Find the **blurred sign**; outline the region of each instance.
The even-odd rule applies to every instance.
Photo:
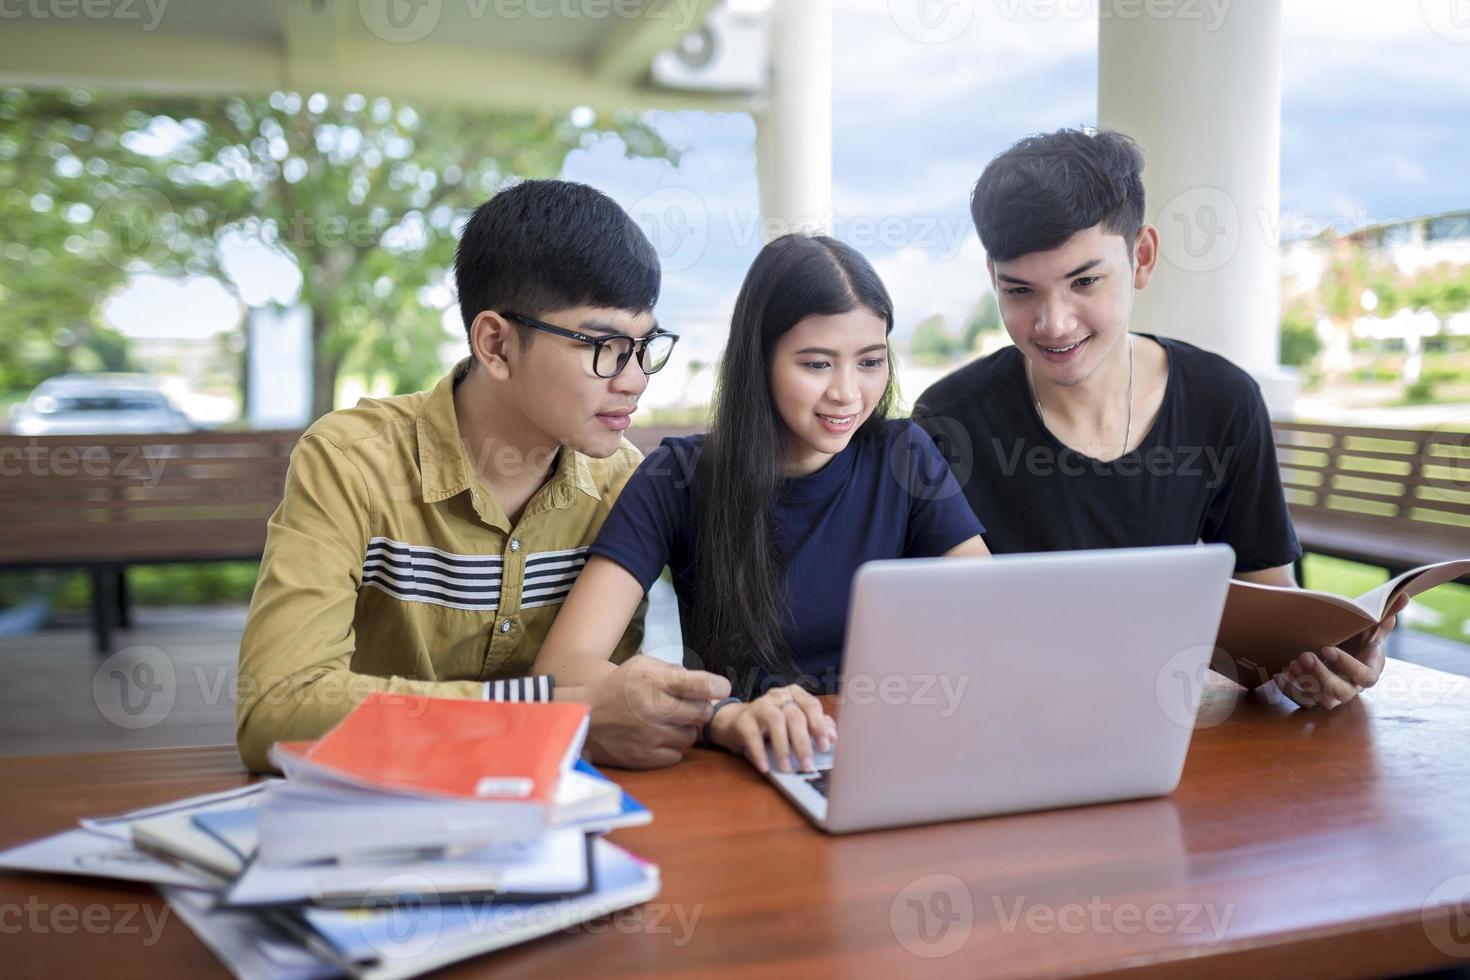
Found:
[[[311,403],[311,347],[309,314],[305,307],[298,306],[279,312],[273,308],[252,308],[249,313],[247,419],[253,428],[294,428],[303,426],[310,421]]]

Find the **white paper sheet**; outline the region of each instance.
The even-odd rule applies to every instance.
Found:
[[[208,888],[216,885],[209,877],[151,856],[114,837],[79,828],[15,847],[0,854],[0,867],[31,871],[113,878],[161,884]]]

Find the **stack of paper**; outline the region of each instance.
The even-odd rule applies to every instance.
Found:
[[[82,820],[82,828],[0,854],[0,867],[152,881],[207,946],[239,977],[413,976],[453,961],[545,935],[650,899],[659,891],[658,869],[601,838],[602,831],[649,822],[651,814],[578,757],[586,729],[586,707],[555,704],[505,704],[373,697],[316,743],[281,743],[274,755],[288,778],[110,818]]]
[[[316,743],[278,742],[271,757],[289,781],[271,792],[261,806],[261,861],[275,865],[327,860],[347,862],[422,851],[479,852],[488,847],[537,841],[557,830],[594,824],[593,831],[622,816],[620,789],[575,767],[586,736],[589,708],[586,704],[478,702],[373,694]]]

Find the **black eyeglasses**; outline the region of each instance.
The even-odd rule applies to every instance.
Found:
[[[679,336],[671,333],[658,331],[641,338],[624,335],[592,336],[544,322],[530,317],[510,312],[503,312],[503,316],[524,326],[565,337],[593,347],[593,372],[600,378],[614,378],[621,372],[635,352],[641,370],[647,375],[654,374],[666,365]]]

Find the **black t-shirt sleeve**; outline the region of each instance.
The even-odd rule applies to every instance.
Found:
[[[1254,571],[1291,564],[1302,555],[1284,495],[1269,416],[1258,386],[1251,382],[1248,396],[1242,397],[1239,409],[1233,414],[1220,450],[1219,470],[1224,477],[1206,512],[1201,537],[1205,543],[1225,542],[1236,551],[1236,573]]]
[[[627,570],[647,591],[658,578],[668,563],[678,535],[687,524],[691,506],[690,490],[693,478],[692,461],[686,454],[676,452],[669,443],[659,446],[645,458],[629,479],[587,553],[609,558]]]
[[[909,510],[904,557],[927,557],[944,555],[958,545],[984,532],[984,528],[966,499],[947,461],[941,454],[928,434],[917,424],[911,423],[903,426],[890,449],[891,472],[902,476],[909,501]]]

